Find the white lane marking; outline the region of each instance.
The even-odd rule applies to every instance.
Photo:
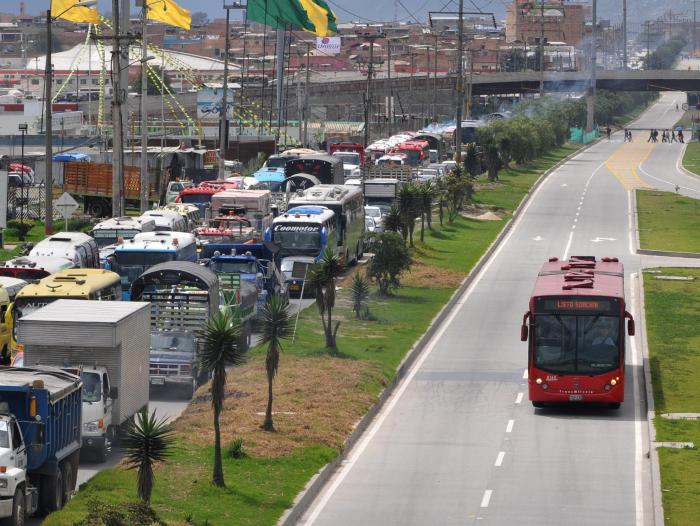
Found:
[[[632,190],[628,190],[627,194],[628,200],[628,233],[629,251],[632,256],[636,254],[634,238],[635,238],[634,230],[635,226],[633,221],[634,213],[632,209]]]
[[[398,402],[412,380],[445,332],[460,312],[461,308],[454,308],[438,329],[397,389],[365,433],[352,450],[341,467],[335,474],[327,489],[318,500],[318,504],[312,510],[305,524],[309,526],[313,524],[325,507],[334,493],[346,477]],[[539,192],[545,187],[548,180],[544,181],[535,191],[508,233],[496,249],[489,260],[485,263],[463,295],[458,301],[456,306],[464,305],[481,280],[516,231]],[[599,168],[605,163],[601,163]]]
[[[572,229],[569,235],[568,241],[563,254],[562,260],[565,261],[568,259],[568,255],[572,242],[574,233]]]
[[[524,393],[523,392],[519,392],[516,397],[515,404],[520,404],[522,401]]]
[[[638,166],[639,170],[644,173],[648,177],[662,183],[667,184],[675,189],[677,185],[679,189],[697,193],[700,193],[700,190],[698,189],[682,186],[657,177],[652,175],[643,168],[643,161]],[[684,174],[681,173],[681,175],[686,175]]]
[[[635,439],[635,522],[637,526],[644,526],[644,506],[642,461],[643,457],[642,449],[643,445],[642,436],[642,421],[640,403],[640,385],[641,381],[639,371],[639,356],[636,341],[636,337],[630,337],[631,355],[634,374],[633,375],[633,394],[635,417],[634,433]],[[637,314],[637,307],[636,286],[631,286],[631,305],[633,313]],[[637,275],[637,273],[631,274],[633,284]]]
[[[528,377],[528,370],[526,370],[528,369],[524,370],[522,378],[525,379],[529,378]]]
[[[480,508],[485,508],[489,506],[489,504],[493,491],[489,489],[485,490],[485,491],[481,501]]]
[[[614,238],[600,237],[596,237],[596,238],[591,240],[591,242],[598,243],[605,241],[616,241],[616,239]]]
[[[532,237],[533,241],[537,241],[538,242],[543,240],[544,238],[540,237],[542,236],[539,236],[539,235],[534,238],[533,239]]]
[[[494,464],[495,467],[501,467],[506,453],[503,451],[502,451],[498,453],[498,454]]]
[[[509,419],[506,428],[506,433],[511,433],[513,429],[514,424],[514,420],[513,419]]]
[[[569,186],[565,183],[561,184],[561,187],[565,187]]]

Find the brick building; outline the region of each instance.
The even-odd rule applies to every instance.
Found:
[[[543,32],[548,42],[559,42],[576,46],[583,40],[586,8],[583,4],[566,2],[562,0],[546,0],[543,4],[536,0],[515,0],[506,7],[506,40],[510,42],[519,41],[534,44]]]

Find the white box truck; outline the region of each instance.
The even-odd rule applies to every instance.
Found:
[[[83,382],[82,435],[83,448],[95,451],[99,460],[104,461],[118,432],[118,428],[137,412],[149,404],[149,368],[150,304],[143,302],[72,300],[60,299],[20,319],[18,327],[18,341],[25,345],[24,365],[30,367],[37,365],[51,365],[79,372]]]

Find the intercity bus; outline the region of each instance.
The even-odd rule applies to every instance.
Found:
[[[629,320],[626,327],[628,335],[634,336],[635,327],[632,315],[626,310],[624,292],[624,271],[622,263],[616,258],[603,257],[600,261],[593,256],[573,256],[566,262],[554,257],[544,264],[538,276],[530,302],[530,310],[524,315],[521,330],[521,341],[528,341],[528,375],[529,397],[534,407],[541,407],[547,403],[586,402],[605,404],[616,410],[624,400],[625,378],[625,319]]]
[[[75,268],[58,272],[42,279],[37,283],[27,285],[17,292],[13,303],[10,307],[11,326],[11,350],[14,358],[16,351],[23,351],[22,346],[16,343],[16,328],[18,320],[22,317],[58,299],[95,300],[121,300],[122,296],[119,274],[102,269]]]
[[[355,186],[324,184],[320,184],[307,189],[301,194],[290,199],[288,208],[312,206],[320,206],[328,208],[335,214],[337,242],[335,252],[345,264],[356,262],[362,257],[365,225],[364,210],[364,201],[361,189]]]
[[[317,259],[328,245],[335,251],[338,249],[335,213],[325,206],[298,206],[290,209],[284,214],[274,219],[271,227],[265,231],[265,240],[278,243],[280,247],[278,255],[282,257],[293,256],[311,256]]]

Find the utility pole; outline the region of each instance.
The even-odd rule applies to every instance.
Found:
[[[433,110],[432,114],[434,122],[437,122],[437,73],[438,51],[438,38],[439,36],[436,32],[435,36],[434,57],[434,64],[433,87]]]
[[[695,58],[696,54],[697,45],[697,41],[696,18],[696,0],[693,0],[693,36],[692,34],[693,49],[692,58]]]
[[[596,85],[596,59],[597,21],[597,0],[592,0],[592,23],[590,49],[590,83],[586,99],[587,105],[587,114],[586,131],[590,132],[594,129]]]
[[[391,77],[391,43],[392,39],[387,39],[387,82],[389,86],[389,100],[390,108],[388,117],[389,123],[389,135],[393,134],[394,119],[393,102],[393,87]]]
[[[284,119],[284,109],[285,105],[284,94],[284,67],[286,25],[285,26],[276,28],[276,85],[277,107],[277,125],[278,129],[277,136],[279,138]]]
[[[146,102],[148,93],[147,86],[148,82],[147,73],[147,18],[148,4],[147,0],[143,0],[142,5],[142,35],[141,60],[141,92],[140,107],[141,145],[140,168],[140,213],[142,214],[147,211],[149,203],[149,190],[147,134],[147,106]]]
[[[121,60],[121,39],[120,0],[113,0],[113,30],[114,34],[112,60],[113,93],[112,102],[113,138],[112,181],[112,217],[119,217],[123,216],[123,174],[124,170],[123,149],[123,114],[122,110],[123,90],[121,79],[122,75]]]
[[[44,87],[44,96],[46,131],[45,154],[45,231],[46,236],[53,234],[53,184],[52,161],[53,154],[52,135],[53,133],[52,124],[52,20],[51,9],[46,10],[47,28],[47,51],[45,68]]]
[[[463,43],[464,37],[463,33],[464,11],[464,0],[459,0],[458,29],[458,56],[457,65],[458,69],[457,73],[457,99],[455,137],[455,160],[459,165],[461,162],[461,143],[462,145],[461,135],[462,109],[464,101],[463,86]]]
[[[627,0],[623,0],[623,15],[622,26],[623,62],[623,70],[627,71],[628,67],[627,44]]]
[[[374,41],[382,36],[378,34],[370,34],[364,36],[369,42],[369,58],[366,89],[365,100],[365,111],[364,118],[365,122],[364,133],[364,145],[366,148],[370,141],[370,130],[372,106],[372,93],[374,69]]]
[[[544,67],[545,63],[544,48],[544,0],[541,0],[540,19],[539,59],[539,71],[540,75],[539,82],[539,94],[540,98],[544,96]]]
[[[230,42],[230,6],[227,4],[223,4],[226,11],[226,29],[225,40],[224,63],[224,70],[222,94],[222,101],[220,109],[219,151],[218,170],[217,180],[222,181],[225,179],[225,158],[228,140],[228,70]]]
[[[303,115],[304,113],[303,138],[303,143],[304,147],[308,147],[308,136],[309,102],[309,94],[310,72],[310,51],[311,43],[307,41],[306,44],[307,48],[306,57],[306,62],[304,98]]]

